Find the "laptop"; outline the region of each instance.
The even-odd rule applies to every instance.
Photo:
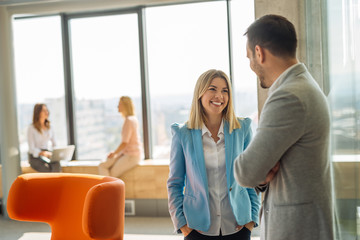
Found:
[[[69,161],[71,160],[74,153],[75,147],[75,145],[67,145],[69,146],[54,148],[52,152],[52,156],[50,159],[51,162],[55,162],[62,161],[62,160]]]

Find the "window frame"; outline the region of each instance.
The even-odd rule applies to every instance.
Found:
[[[145,12],[146,8],[156,6],[164,6],[190,4],[195,3],[199,3],[199,1],[193,1],[185,3],[167,3],[155,5],[141,6],[111,10],[88,11],[71,13],[46,14],[27,16],[22,16],[14,17],[14,20],[28,18],[36,18],[48,16],[60,16],[61,22],[61,27],[63,54],[63,59],[65,94],[65,102],[68,143],[76,145],[77,141],[76,136],[76,124],[75,111],[74,86],[72,70],[71,50],[70,43],[70,20],[72,19],[90,17],[115,15],[128,14],[130,13],[137,14],[138,18],[139,49],[141,81],[141,90],[142,114],[144,157],[146,159],[150,159],[153,157],[152,152],[151,109],[149,87],[149,82],[146,34],[146,19]],[[231,18],[231,0],[218,0],[226,2],[228,44],[229,72],[230,81],[232,81],[233,61],[233,56]],[[78,159],[78,157],[76,149],[73,158],[74,159]],[[209,0],[200,2],[214,2]]]

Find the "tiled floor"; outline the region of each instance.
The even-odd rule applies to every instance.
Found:
[[[124,240],[182,240],[183,238],[181,235],[173,233],[173,227],[170,218],[164,217],[158,217],[154,218],[148,217],[126,217],[125,222],[125,235]],[[22,222],[5,219],[0,216],[0,240],[50,240],[50,229],[48,225],[44,223]],[[259,240],[257,228],[255,229],[253,235],[252,240]]]

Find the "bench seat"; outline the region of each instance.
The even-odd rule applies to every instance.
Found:
[[[149,159],[140,162],[137,166],[123,174],[120,178],[125,182],[125,195],[126,199],[167,199],[167,190],[166,183],[169,173],[169,164],[168,160],[158,160]],[[77,160],[65,163],[61,163],[63,172],[68,173],[77,173],[98,174],[98,166],[101,161],[75,161]],[[30,173],[37,172],[31,168],[28,162],[21,162],[21,168],[23,173]],[[2,198],[1,171],[1,164],[0,167],[0,198]]]

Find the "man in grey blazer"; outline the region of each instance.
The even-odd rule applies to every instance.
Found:
[[[297,40],[294,26],[286,18],[275,15],[266,15],[255,21],[247,30],[247,56],[250,61],[250,67],[257,75],[263,88],[269,88],[268,96],[261,113],[257,133],[246,150],[238,156],[234,164],[234,172],[235,178],[240,185],[247,187],[255,187],[259,191],[265,192],[261,215],[261,240],[334,240],[333,223],[332,183],[330,174],[329,145],[330,121],[328,105],[325,96],[306,68],[304,64],[299,63],[296,57]]]

